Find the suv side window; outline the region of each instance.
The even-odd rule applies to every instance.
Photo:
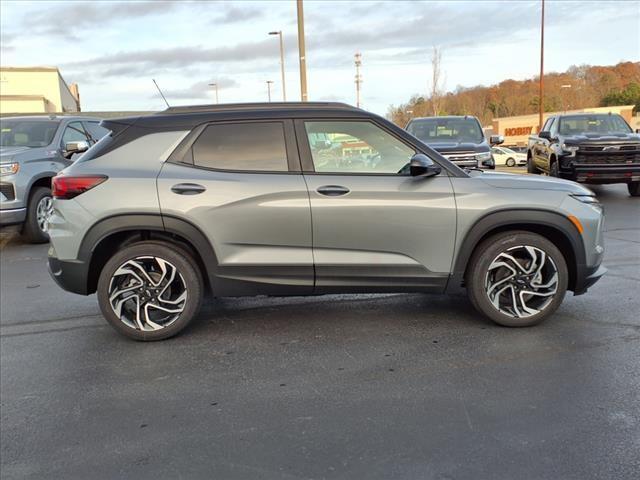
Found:
[[[308,139],[315,172],[322,173],[395,174],[404,174],[403,170],[409,163],[411,157],[416,153],[414,149],[405,144],[373,123],[366,121],[308,121],[304,123]]]
[[[89,121],[84,123],[84,125],[88,134],[91,136],[92,143],[95,143],[110,132],[109,130],[99,125],[99,122],[93,122]]]
[[[245,123],[215,124],[207,126],[196,140],[192,147],[193,161],[194,165],[217,170],[230,170],[288,172],[288,166],[284,129],[282,122],[253,122]]]
[[[89,143],[90,139],[87,135],[80,121],[75,121],[69,123],[66,127],[62,137],[62,145],[63,149],[67,142],[87,141]]]

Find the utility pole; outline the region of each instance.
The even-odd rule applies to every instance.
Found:
[[[268,80],[266,81],[268,93],[268,101],[271,102],[271,86],[274,82],[270,80]]]
[[[282,31],[271,31],[268,35],[279,35],[280,58],[281,76],[283,101],[286,102],[286,95],[285,78],[284,55],[284,51],[283,36]]]
[[[298,33],[298,45],[299,51],[300,73],[301,97],[302,102],[308,101],[307,85],[306,64],[305,39],[304,28],[304,23],[303,0],[297,0],[297,11]]]
[[[538,132],[541,131],[543,124],[544,102],[544,78],[543,80],[544,72],[544,23],[545,1],[541,0],[542,7],[541,18],[541,36],[540,59],[540,66],[539,89],[539,125]]]
[[[215,92],[215,96],[216,104],[220,103],[219,102],[218,89],[218,84],[216,83],[211,83],[208,85],[214,87]]]
[[[355,79],[356,89],[356,104],[357,108],[360,108],[360,92],[362,81],[362,76],[360,72],[360,68],[362,63],[362,56],[359,52],[354,55],[356,71]]]

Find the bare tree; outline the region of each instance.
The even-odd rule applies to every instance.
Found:
[[[433,49],[431,59],[432,75],[429,94],[433,115],[437,116],[440,111],[443,94],[443,86],[444,80],[441,68],[441,48],[433,46]]]

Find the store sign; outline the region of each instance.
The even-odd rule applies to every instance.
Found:
[[[506,128],[504,134],[506,136],[515,136],[528,135],[532,133],[533,127],[534,126],[529,126],[525,127],[520,127]]]

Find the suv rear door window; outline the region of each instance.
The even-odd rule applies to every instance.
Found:
[[[92,122],[84,122],[85,127],[87,131],[92,138],[93,142],[96,142],[109,133],[110,131],[104,127],[100,126],[98,122]]]
[[[237,123],[208,125],[192,146],[194,165],[202,167],[220,170],[264,171],[287,172],[288,168],[284,129],[282,122],[256,122],[252,123]]]

